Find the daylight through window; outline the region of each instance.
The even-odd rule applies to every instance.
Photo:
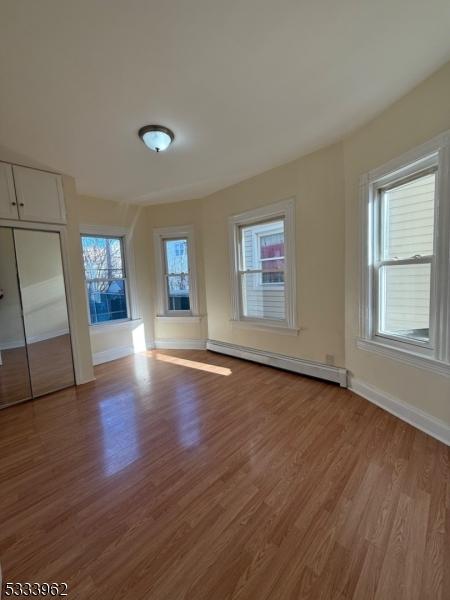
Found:
[[[87,295],[90,319],[91,324],[127,319],[128,313],[126,275],[124,262],[122,238],[90,235],[82,235],[82,246]]]

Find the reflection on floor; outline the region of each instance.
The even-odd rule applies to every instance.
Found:
[[[74,384],[74,377],[70,335],[66,334],[48,339],[44,341],[36,342],[28,345],[28,352],[33,393],[34,396],[39,396]]]
[[[70,336],[66,334],[28,345],[29,372],[27,362],[27,350],[24,346],[1,351],[2,364],[0,366],[0,407],[7,406],[30,398],[32,394],[30,390],[30,373],[31,375],[31,386],[35,397],[72,385],[74,381]]]
[[[69,599],[88,600],[205,600],[392,599],[443,600],[449,597],[449,448],[350,392],[330,384],[204,351],[159,351],[130,357],[96,367],[96,382],[69,389],[0,412],[0,556],[6,581],[68,581]]]
[[[1,350],[0,379],[0,407],[6,406],[29,398],[31,397],[31,390],[30,386],[26,350],[25,346]]]

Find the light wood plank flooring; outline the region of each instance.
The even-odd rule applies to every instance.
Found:
[[[224,600],[231,599],[274,600],[325,599],[442,600],[450,598],[450,519],[449,448],[348,391],[327,383],[203,351],[157,351],[97,366],[95,382],[0,411],[0,557],[5,581],[67,581],[70,599]]]

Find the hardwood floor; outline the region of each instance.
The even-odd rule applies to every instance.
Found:
[[[443,600],[450,597],[450,449],[343,388],[239,360],[202,351],[157,351],[97,366],[95,382],[78,388],[71,388],[0,412],[0,557],[5,581],[68,581],[69,599],[236,600],[326,599]]]

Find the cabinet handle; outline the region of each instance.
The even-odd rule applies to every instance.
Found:
[[[16,206],[17,203],[15,202],[11,202],[12,207],[13,206]]]
[[[19,203],[19,206],[23,207],[24,205],[24,203]]]

